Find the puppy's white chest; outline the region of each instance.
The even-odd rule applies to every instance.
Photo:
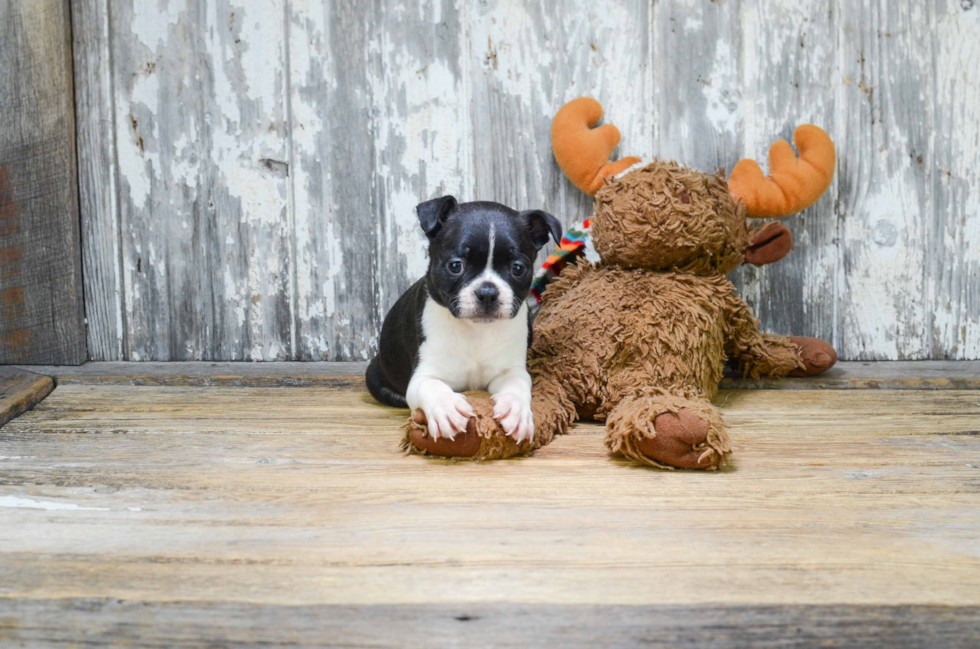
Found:
[[[491,380],[507,370],[517,367],[523,368],[526,363],[528,325],[526,305],[522,305],[517,315],[513,318],[486,323],[477,323],[453,317],[449,310],[428,299],[425,305],[422,316],[422,330],[426,338],[419,349],[419,364],[416,370],[440,378],[455,391],[487,389]]]

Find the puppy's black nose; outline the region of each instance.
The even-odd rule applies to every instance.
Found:
[[[499,292],[496,286],[490,282],[486,282],[479,287],[476,291],[476,295],[482,307],[487,308],[494,306],[498,300]]]

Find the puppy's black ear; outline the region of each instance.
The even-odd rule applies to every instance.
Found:
[[[549,237],[553,239],[556,244],[560,243],[562,234],[562,226],[557,218],[546,212],[539,210],[529,210],[521,213],[531,235],[531,239],[537,250],[540,250],[548,241]]]
[[[416,207],[416,213],[423,231],[429,239],[435,238],[442,226],[457,207],[457,200],[452,196],[445,196],[427,201],[420,204]]]

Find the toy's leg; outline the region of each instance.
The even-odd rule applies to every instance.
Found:
[[[788,337],[760,333],[753,315],[741,299],[732,295],[729,303],[731,328],[726,343],[726,352],[738,361],[744,374],[751,377],[812,376],[820,374],[834,365],[837,359],[837,354],[831,345],[819,339],[804,337]]]
[[[757,377],[773,377],[786,376],[792,372],[801,368],[801,362],[797,347],[788,337],[769,334],[759,334],[759,339],[757,343],[744,351],[738,359],[742,370],[746,376]]]
[[[789,338],[790,342],[798,348],[798,355],[804,367],[792,369],[789,376],[813,376],[818,375],[833,367],[837,360],[837,353],[830,344],[817,338],[793,336]]]
[[[787,337],[768,334],[760,334],[761,344],[747,351],[739,358],[742,368],[746,375],[754,377],[764,376],[769,377],[791,376],[800,377],[819,375],[829,369],[836,363],[837,354],[831,345],[817,338],[801,337]]]
[[[575,415],[575,406],[557,378],[548,374],[540,374],[535,377],[532,392],[532,409],[534,416],[534,439],[519,444],[506,434],[493,417],[493,403],[489,394],[484,392],[470,392],[464,393],[474,410],[474,416],[469,419],[466,432],[457,434],[454,440],[443,438],[434,441],[428,434],[424,414],[417,410],[406,424],[406,435],[402,443],[403,448],[409,452],[421,452],[432,456],[479,460],[504,459],[519,455],[527,455],[537,449],[550,443],[555,435],[564,433]]]
[[[645,464],[663,468],[716,469],[731,452],[730,442],[725,425],[718,410],[705,400],[694,400],[671,394],[658,394],[626,397],[613,408],[606,420],[607,433],[606,444],[609,449]]]
[[[507,457],[520,453],[520,446],[513,442],[512,438],[507,437],[492,416],[493,402],[488,392],[468,392],[464,393],[475,414],[468,419],[466,431],[455,435],[454,440],[444,437],[434,440],[429,434],[425,414],[417,408],[405,425],[406,433],[402,443],[403,449],[409,452],[416,452],[441,457],[473,459],[485,459],[488,454],[498,457]]]
[[[482,438],[479,434],[479,422],[474,398],[468,398],[470,404],[474,406],[474,416],[468,420],[466,432],[455,434],[455,438],[441,437],[436,440],[429,436],[427,422],[424,412],[419,408],[414,411],[405,426],[406,434],[402,442],[402,449],[411,452],[418,452],[439,457],[471,458],[478,453],[482,444]]]
[[[532,390],[532,410],[534,417],[535,441],[539,447],[549,444],[556,435],[566,434],[569,425],[577,418],[576,406],[574,400],[561,379],[557,374],[551,371],[541,371],[534,375]]]

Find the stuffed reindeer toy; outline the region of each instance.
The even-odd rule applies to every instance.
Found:
[[[734,362],[745,377],[811,376],[824,372],[836,362],[835,349],[820,339],[761,334],[754,316],[726,276],[743,262],[760,265],[779,261],[793,246],[790,231],[778,221],[750,229],[746,219],[777,218],[795,213],[814,203],[829,186],[835,166],[835,148],[826,133],[812,124],[798,127],[793,137],[800,157],[782,139],[770,148],[768,178],[753,160],[740,160],[726,183],[723,173],[707,174],[674,163],[655,160],[647,165],[634,157],[608,161],[621,136],[614,125],[592,128],[603,115],[599,102],[581,97],[565,105],[553,119],[552,142],[557,163],[576,186],[595,198],[590,235],[601,262],[567,264],[542,294],[541,310],[535,321],[529,364],[534,379],[532,397],[535,432],[533,440],[516,444],[493,422],[488,394],[468,394],[475,411],[466,433],[435,442],[428,435],[420,412],[409,420],[404,444],[408,450],[442,456],[494,459],[526,454],[546,444],[580,417],[605,422],[607,448],[643,464],[666,468],[715,469],[730,455],[730,442],[721,413],[712,403],[727,361]]]

